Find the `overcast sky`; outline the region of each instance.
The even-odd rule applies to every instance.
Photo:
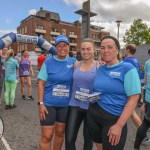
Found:
[[[126,29],[129,29],[134,19],[140,18],[141,19],[150,27],[150,1],[148,0],[92,0],[90,1],[91,5],[91,11],[97,13],[97,16],[91,18],[91,22],[92,24],[100,26],[105,27],[104,31],[109,31],[111,35],[117,37],[117,34],[118,30],[116,20],[120,20],[122,21],[120,25],[120,41],[123,48],[124,44],[122,41],[122,37],[124,36]],[[82,7],[81,0],[63,0],[69,5],[70,4],[76,5],[81,8]],[[83,0],[85,1],[87,0]]]
[[[97,13],[97,16],[91,18],[91,23],[98,26],[105,27],[104,31],[108,31],[112,35],[116,37],[117,37],[117,25],[115,21],[117,20],[121,20],[122,21],[120,25],[120,41],[123,48],[124,44],[122,41],[122,38],[125,33],[126,29],[129,29],[130,26],[133,22],[133,20],[139,18],[143,20],[150,28],[150,13],[149,15],[150,7],[150,0],[90,0],[91,2],[91,11]],[[81,22],[81,16],[78,15],[74,13],[77,10],[82,8],[82,3],[87,0],[31,0],[21,0],[23,1],[16,0],[14,1],[10,0],[6,0],[1,2],[0,9],[1,16],[0,19],[0,37],[5,34],[11,31],[16,33],[16,29],[18,25],[19,26],[21,20],[22,20],[31,14],[36,14],[37,11],[42,7],[46,10],[50,11],[57,12],[59,13],[62,21],[75,22],[73,21],[80,20]]]

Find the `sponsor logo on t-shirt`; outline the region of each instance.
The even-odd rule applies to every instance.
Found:
[[[116,76],[120,76],[122,74],[119,72],[115,72],[111,71],[110,74],[111,75]]]
[[[73,64],[69,64],[71,65],[67,65],[67,68],[72,68],[73,66]]]

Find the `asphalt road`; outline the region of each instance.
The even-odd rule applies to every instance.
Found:
[[[17,106],[17,108],[10,110],[5,110],[5,106],[2,98],[2,102],[0,105],[0,115],[2,118],[4,122],[4,132],[3,137],[0,141],[0,150],[37,150],[39,149],[40,131],[40,127],[38,115],[38,111],[37,100],[38,96],[37,90],[37,86],[35,85],[36,81],[34,80],[31,82],[33,83],[32,88],[33,86],[33,96],[35,99],[35,101],[26,100],[22,100],[21,97],[20,88],[20,84],[19,82],[17,88],[16,93],[16,97],[15,102]],[[133,140],[135,136],[136,131],[136,127],[133,124],[131,120],[129,120],[128,125],[128,135],[126,143],[124,150],[132,150],[133,146]],[[77,150],[82,150],[83,143],[82,130],[82,126],[78,135],[78,138],[76,142],[77,148]],[[143,146],[142,144],[142,150],[150,150],[150,145]],[[93,150],[96,150],[96,147],[94,145]],[[137,108],[137,113],[139,110],[139,108]],[[4,142],[5,144],[7,146],[4,146]],[[149,135],[150,137],[150,133],[148,133]]]

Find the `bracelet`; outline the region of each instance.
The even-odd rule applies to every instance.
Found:
[[[38,102],[38,105],[43,105],[45,103],[41,102]]]

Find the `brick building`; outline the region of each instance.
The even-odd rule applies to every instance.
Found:
[[[35,14],[37,15],[31,15],[26,18],[20,22],[20,26],[17,28],[17,32],[18,34],[22,34],[34,36],[40,36],[42,37],[52,44],[54,44],[55,37],[61,34],[65,35],[69,38],[70,42],[70,51],[76,52],[80,50],[81,32],[81,23],[78,21],[71,23],[63,21],[61,21],[59,14],[55,12],[52,12],[45,10],[41,7],[39,11]],[[109,32],[105,32],[101,30],[105,28],[103,28],[98,26],[91,25],[90,33],[90,37],[94,40],[96,47],[97,52],[99,49],[100,40],[103,36],[108,35],[109,35]],[[33,51],[40,51],[40,48],[36,45],[32,44],[18,43],[14,43],[13,45],[13,49],[17,50],[19,52],[24,49],[26,50]]]

